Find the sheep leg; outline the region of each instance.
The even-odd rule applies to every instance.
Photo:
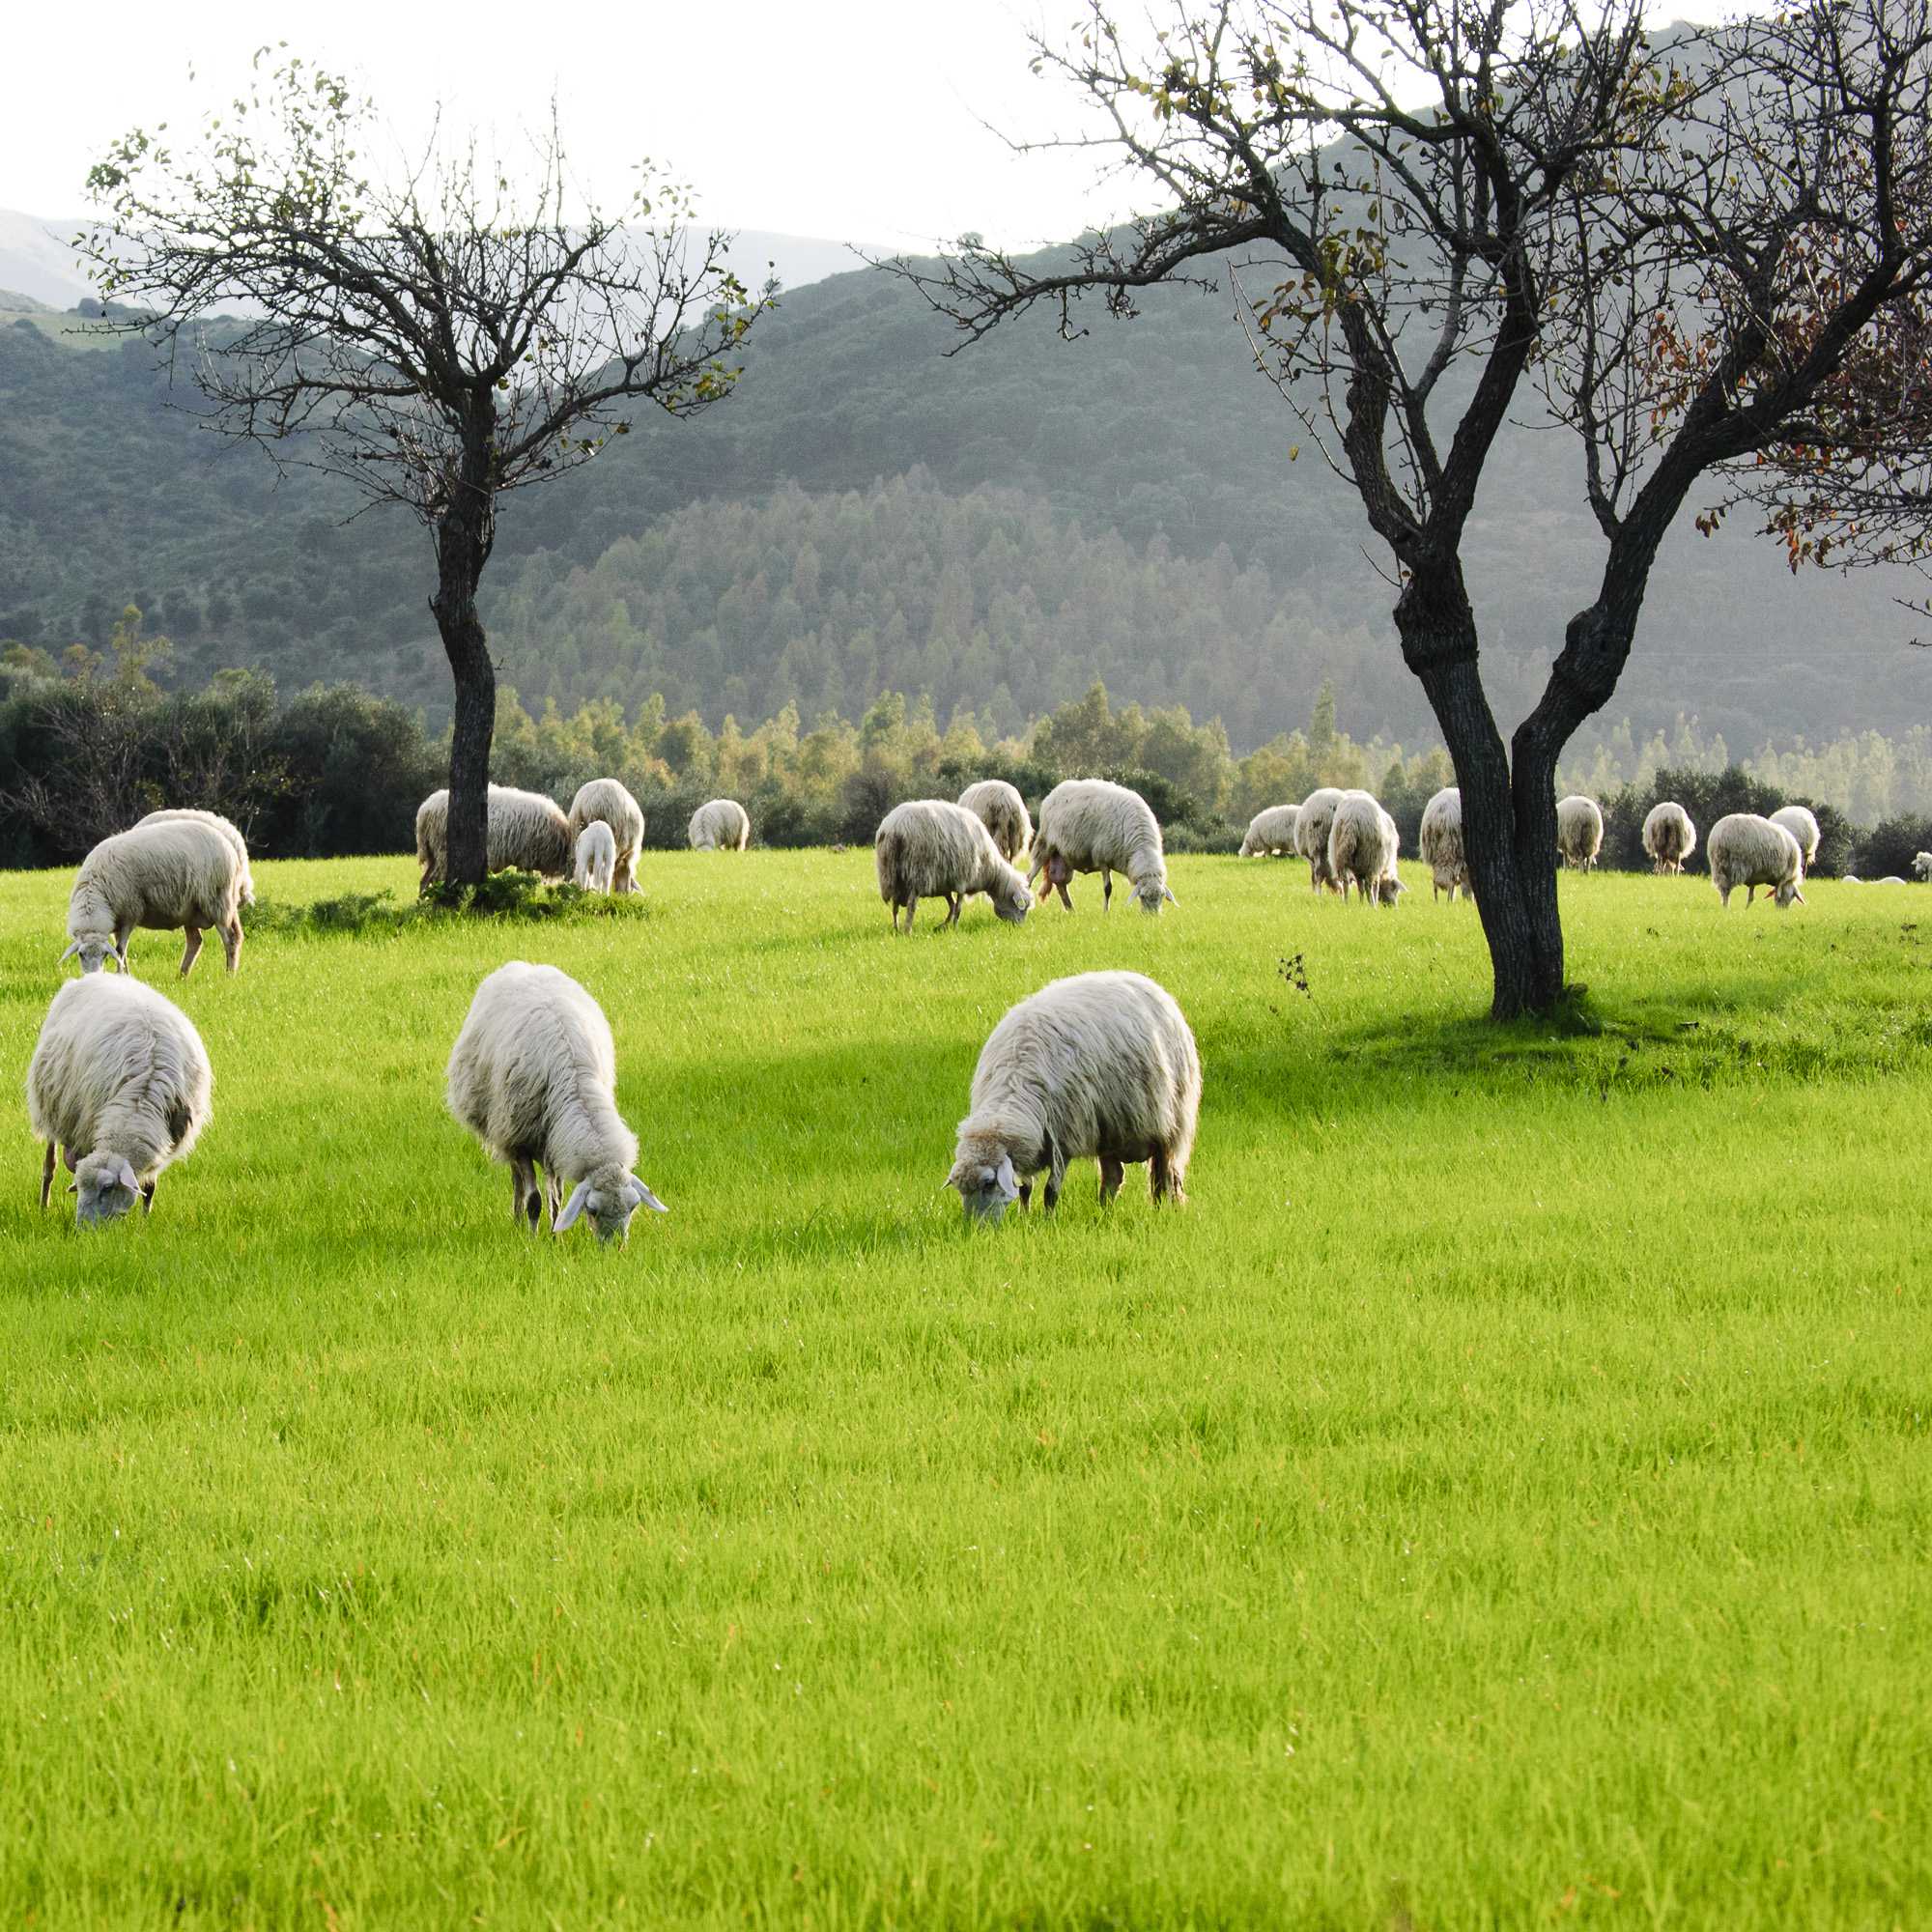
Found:
[[[1170,1200],[1179,1205],[1185,1205],[1185,1196],[1180,1183],[1180,1177],[1172,1170],[1167,1148],[1156,1143],[1150,1151],[1151,1181],[1151,1193],[1154,1201]]]
[[[1103,1153],[1099,1156],[1100,1178],[1100,1201],[1103,1206],[1109,1204],[1117,1194],[1123,1180],[1123,1163],[1113,1155]]]
[[[1023,1211],[1030,1209],[1034,1182],[1029,1179],[1019,1182],[1019,1204]],[[44,1195],[43,1204],[44,1207]]]
[[[560,1179],[554,1170],[547,1170],[544,1178],[545,1202],[553,1231],[563,1205],[563,1190]],[[532,1219],[534,1225],[534,1213]]]
[[[189,923],[185,928],[185,946],[180,968],[180,977],[186,979],[198,954],[202,942],[202,930],[198,927]]]
[[[1110,910],[1111,891],[1111,872],[1103,866],[1101,871],[1103,886],[1103,913]]]
[[[526,1158],[513,1157],[511,1164],[513,1220],[534,1232],[538,1222],[540,1201],[533,1164]]]
[[[122,972],[130,971],[128,950],[133,924],[130,921],[128,924],[117,927],[115,937],[115,951]]]
[[[1073,909],[1072,903],[1068,895],[1065,882],[1062,881],[1058,885],[1056,889],[1065,909],[1070,913]]]
[[[231,923],[222,932],[226,960],[227,971],[232,974],[237,971],[242,944],[242,930],[238,913]]]
[[[915,895],[906,902],[905,931],[909,934],[912,930],[918,899]]]
[[[157,1183],[156,1179],[148,1182],[141,1187],[144,1215],[151,1213]]]
[[[950,907],[949,914],[942,925],[949,926],[957,925],[963,904],[963,895],[950,892],[946,896]]]
[[[43,1212],[48,1204],[56,1164],[56,1149],[54,1140],[49,1140],[46,1146],[43,1171],[40,1199],[41,1208]]]

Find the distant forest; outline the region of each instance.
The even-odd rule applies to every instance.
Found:
[[[707,721],[770,715],[787,703],[857,717],[882,689],[928,695],[941,718],[963,706],[1004,736],[1102,679],[1116,697],[1221,719],[1238,753],[1304,721],[1324,681],[1362,733],[1427,743],[1435,726],[1393,644],[1391,587],[1368,563],[1355,507],[1309,447],[1293,463],[1287,410],[1251,366],[1227,298],[1162,292],[1140,318],[1062,345],[1049,326],[1019,326],[950,360],[948,332],[901,283],[863,270],[800,289],[754,331],[741,391],[696,423],[645,417],[590,469],[507,502],[482,604],[508,678],[532,702],[610,696],[633,708],[653,693]],[[130,602],[176,643],[165,676],[191,685],[227,667],[266,668],[285,691],[341,679],[422,708],[432,733],[445,715],[448,677],[424,606],[432,573],[422,533],[389,513],[360,517],[339,486],[218,442],[168,401],[146,344],[68,334],[73,320],[42,314],[0,322],[0,642],[101,648]],[[1639,745],[1685,714],[1739,751],[1926,721],[1932,667],[1883,578],[1790,578],[1775,546],[1732,526],[1712,541],[1682,531],[1669,550],[1612,717],[1577,744],[1582,759],[1622,724]],[[1565,437],[1524,427],[1504,449],[1470,545],[1488,678],[1506,725],[1525,709],[1600,555]]]

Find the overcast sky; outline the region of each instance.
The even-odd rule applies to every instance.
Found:
[[[89,6],[37,4],[13,10],[6,35],[9,73],[0,124],[0,206],[52,218],[80,214],[87,168],[120,131],[169,120],[177,132],[237,88],[256,45],[274,40],[356,80],[401,132],[422,127],[439,99],[460,124],[493,128],[501,138],[543,120],[555,91],[575,173],[606,200],[619,203],[640,155],[667,160],[698,190],[703,221],[916,248],[974,228],[1013,245],[1053,242],[1130,211],[1122,185],[1096,185],[1092,156],[1012,154],[980,122],[1021,136],[1071,125],[1065,95],[1028,71],[1028,28],[1064,25],[1079,12],[1074,0],[742,0],[735,7],[556,0],[539,6],[339,0],[299,8],[266,0],[244,10],[167,8],[102,0]],[[1713,17],[1717,0],[1690,0],[1667,14]]]

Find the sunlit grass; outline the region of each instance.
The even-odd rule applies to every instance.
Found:
[[[32,1925],[1913,1925],[1932,1915],[1926,1192],[1932,1178],[1932,895],[1814,884],[1808,909],[1720,912],[1703,881],[1564,880],[1586,1031],[1492,1028],[1475,918],[1417,891],[1392,915],[1312,900],[1299,867],[1179,860],[1177,912],[1101,917],[1096,886],[1009,930],[977,901],[958,931],[893,940],[864,854],[650,855],[640,919],[250,941],[240,975],[172,979],[178,940],[137,935],[134,966],[194,1016],[216,1066],[215,1119],[147,1221],[85,1236],[34,1207],[40,1162],[16,1098],[0,1134],[0,1911]],[[1090,1164],[1056,1217],[969,1234],[943,1180],[978,1047],[1009,1003],[1057,975],[1105,964],[1150,971],[1179,997],[1200,1037],[1208,1089],[1185,1212],[1154,1211],[1140,1169],[1104,1215]],[[518,1234],[507,1181],[442,1111],[441,1067],[478,978],[517,955],[561,964],[605,1003],[643,1176],[670,1205],[619,1252]],[[0,876],[0,1066],[16,1096],[58,967],[68,875]],[[262,899],[285,904],[413,883],[404,860],[255,867]]]

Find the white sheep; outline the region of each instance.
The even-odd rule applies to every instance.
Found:
[[[1877,879],[1872,883],[1887,884],[1893,884],[1904,885],[1906,881],[1903,876],[1895,874],[1889,874]]]
[[[1420,823],[1418,840],[1419,858],[1432,868],[1432,899],[1446,891],[1453,904],[1459,890],[1466,898],[1472,895],[1463,830],[1460,787],[1450,786],[1437,791],[1426,804]]]
[[[1328,874],[1338,883],[1346,899],[1350,883],[1358,889],[1362,903],[1374,902],[1392,908],[1405,888],[1397,870],[1399,837],[1393,818],[1369,792],[1353,789],[1344,792],[1332,816],[1326,864]]]
[[[959,1190],[968,1218],[997,1221],[1011,1202],[1031,1203],[1032,1176],[1045,1169],[1044,1208],[1055,1208],[1071,1160],[1097,1157],[1103,1204],[1118,1192],[1125,1164],[1149,1161],[1151,1198],[1184,1203],[1183,1185],[1198,1121],[1203,1077],[1196,1042],[1179,1005],[1158,983],[1135,972],[1090,972],[1054,981],[1007,1011],[986,1041],[972,1079],[969,1115],[959,1123],[954,1162],[945,1183]]]
[[[221,835],[235,852],[240,862],[240,903],[252,907],[256,902],[245,839],[240,829],[224,816],[202,809],[181,808],[159,810],[146,815],[137,825],[170,822],[193,822],[207,825]]]
[[[1922,851],[1915,855],[1912,868],[1915,876],[1921,881],[1932,882],[1932,852]]]
[[[734,799],[715,799],[698,807],[689,822],[688,838],[691,849],[702,851],[724,850],[745,851],[749,841],[751,826],[746,809]]]
[[[205,929],[220,933],[230,973],[238,968],[242,939],[239,906],[245,863],[226,837],[210,825],[188,818],[138,826],[99,842],[81,863],[71,896],[67,926],[71,942],[61,958],[78,954],[84,975],[99,972],[110,952],[124,972],[128,970],[128,940],[135,927],[184,931],[186,939],[179,972],[185,978],[198,954]]]
[[[1098,779],[1068,780],[1056,786],[1043,801],[1033,843],[1033,865],[1026,883],[1045,871],[1049,892],[1057,891],[1067,911],[1073,909],[1065,887],[1072,873],[1099,871],[1103,882],[1103,909],[1110,909],[1113,871],[1124,872],[1142,911],[1158,915],[1163,902],[1179,903],[1168,888],[1160,827],[1146,801],[1131,789]]]
[[[548,796],[490,783],[487,795],[487,870],[492,872],[512,867],[532,871],[554,882],[570,875],[575,844],[565,813]],[[446,876],[448,791],[441,787],[421,802],[415,819],[416,856],[422,868],[421,887],[440,882]]]
[[[1725,907],[1732,890],[1739,884],[1747,886],[1747,904],[1752,903],[1757,886],[1770,887],[1779,907],[1805,903],[1800,886],[1804,872],[1802,850],[1790,830],[1759,815],[1735,812],[1719,819],[1710,832],[1708,847],[1712,880]]]
[[[611,827],[615,852],[610,891],[623,895],[641,892],[635,875],[645,831],[645,816],[636,798],[621,781],[611,777],[587,781],[576,793],[564,824],[573,852],[585,828],[598,821]]]
[[[615,1108],[615,1049],[605,1014],[586,989],[554,967],[511,961],[487,976],[478,987],[447,1065],[447,1103],[456,1120],[474,1133],[492,1159],[511,1166],[514,1219],[534,1231],[547,1203],[554,1234],[562,1235],[586,1211],[601,1241],[626,1238],[631,1217],[640,1204],[662,1214],[668,1208],[634,1172],[639,1143]],[[543,1199],[536,1179],[539,1166],[544,1170]],[[573,1189],[559,1209],[564,1184]]]
[[[1556,807],[1557,847],[1564,865],[1587,870],[1593,868],[1602,847],[1604,829],[1602,810],[1594,800],[1580,795],[1570,795],[1559,801]]]
[[[901,906],[905,911],[905,930],[910,933],[919,897],[936,895],[946,897],[951,911],[943,925],[957,924],[965,895],[987,894],[998,918],[1020,923],[1034,901],[1028,886],[999,851],[990,833],[975,812],[946,800],[923,800],[903,802],[889,812],[875,834],[875,865],[882,900],[892,909],[894,930],[897,932]]]
[[[583,891],[607,894],[611,893],[616,858],[615,838],[609,822],[599,819],[586,824],[576,838],[573,875],[574,883]]]
[[[68,981],[55,993],[27,1073],[27,1101],[33,1133],[46,1143],[41,1188],[41,1208],[48,1205],[58,1149],[73,1179],[78,1223],[101,1223],[128,1212],[137,1195],[150,1212],[159,1175],[190,1151],[212,1110],[212,1072],[203,1043],[188,1017],[162,996],[129,978],[102,975]]]
[[[1654,871],[1659,874],[1681,874],[1686,861],[1695,852],[1698,833],[1686,809],[1676,802],[1664,801],[1653,806],[1643,823],[1641,838],[1644,852],[1653,859]]]
[[[987,829],[1003,858],[1013,864],[1027,851],[1033,837],[1033,825],[1022,795],[1013,785],[1003,780],[984,780],[969,785],[960,795],[957,803],[980,818]]]
[[[1328,870],[1328,844],[1335,810],[1344,795],[1340,788],[1325,785],[1310,793],[1299,808],[1295,833],[1295,849],[1310,865],[1311,890],[1333,889],[1337,884]]]
[[[1821,837],[1818,821],[1810,810],[1799,805],[1787,805],[1769,814],[1770,822],[1781,826],[1791,834],[1799,845],[1804,871],[1808,874],[1815,859]]]
[[[1295,830],[1300,811],[1299,805],[1289,804],[1265,808],[1252,817],[1240,849],[1239,857],[1269,856],[1296,852]]]

